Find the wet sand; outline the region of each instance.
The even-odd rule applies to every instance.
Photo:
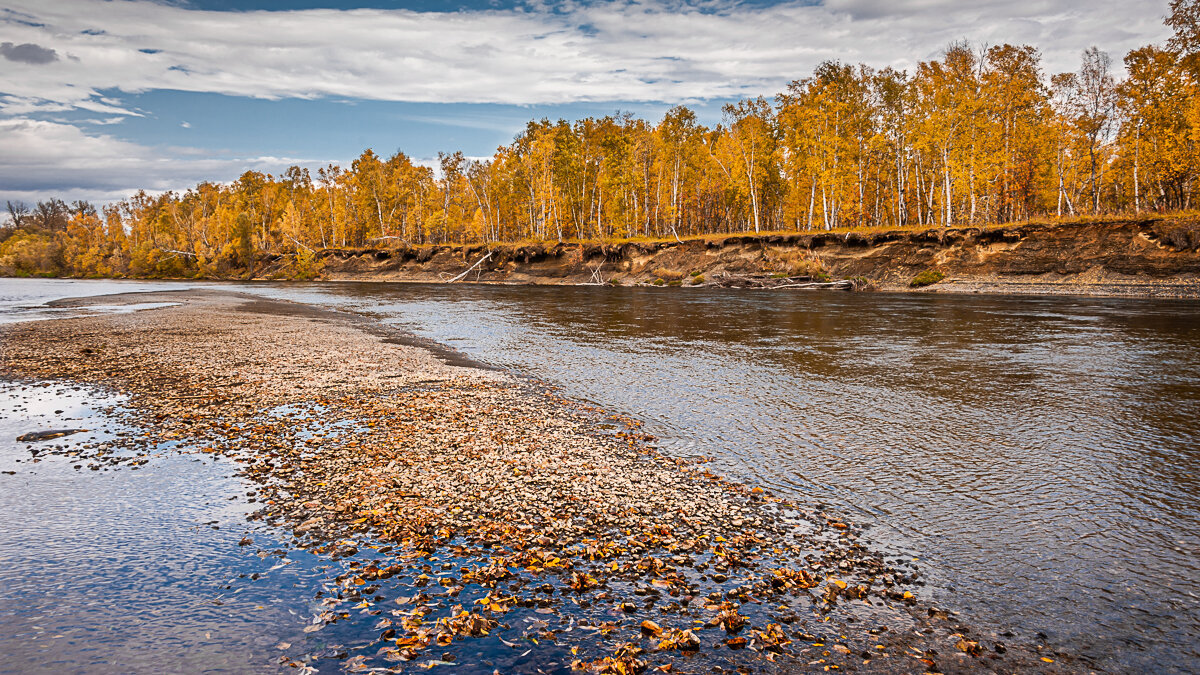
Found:
[[[350,670],[430,664],[453,643],[514,634],[518,622],[541,621],[535,637],[501,641],[523,657],[570,649],[570,667],[597,672],[763,670],[774,672],[848,670],[873,672],[1079,670],[1081,666],[1041,645],[1004,645],[1002,636],[977,635],[953,615],[922,603],[919,574],[909,561],[886,560],[859,543],[861,530],[816,506],[786,504],[758,488],[727,482],[699,465],[662,456],[635,421],[559,397],[551,386],[476,365],[460,355],[348,314],[210,290],[109,296],[77,302],[179,303],[148,311],[12,325],[0,332],[3,378],[93,383],[129,395],[130,422],[149,440],[180,439],[238,463],[240,473],[257,483],[263,508],[251,516],[291,533],[292,545],[335,559],[352,559],[323,603],[318,628],[348,621],[353,611],[382,614],[368,652],[335,655]]]

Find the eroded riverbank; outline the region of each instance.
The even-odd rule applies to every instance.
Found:
[[[350,668],[397,667],[440,660],[505,672],[581,668],[617,672],[671,665],[677,671],[742,668],[798,670],[855,669],[877,671],[1059,669],[1064,658],[1034,645],[1003,645],[1003,637],[973,634],[952,616],[919,602],[921,588],[913,566],[882,558],[859,544],[857,527],[811,506],[790,506],[757,489],[726,482],[697,465],[659,455],[632,420],[611,417],[508,374],[449,364],[418,346],[397,343],[353,317],[216,293],[173,293],[139,300],[179,302],[178,306],[144,312],[26,324],[4,329],[4,364],[9,375],[99,383],[130,396],[131,421],[149,438],[185,440],[207,454],[233,459],[268,505],[253,516],[291,532],[297,546],[346,563],[315,616],[313,637],[348,631],[358,636],[357,650],[325,654]]]
[[[549,285],[567,284],[654,285],[811,288],[806,282],[854,279],[856,288],[873,287],[891,291],[1200,298],[1200,228],[1193,217],[1154,217],[1013,224],[1005,226],[962,226],[855,232],[809,232],[712,236],[675,241],[632,241],[609,244],[548,242],[539,244],[401,246],[360,249],[330,248],[319,252],[321,278],[332,281],[383,281],[444,282],[455,278],[470,282]],[[287,258],[265,255],[253,273],[257,278],[285,278],[289,275]],[[914,278],[926,269],[942,272],[944,280],[922,289],[909,286]]]

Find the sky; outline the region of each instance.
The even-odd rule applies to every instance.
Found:
[[[368,147],[385,156],[400,151],[431,165],[439,150],[481,157],[510,142],[530,118],[573,119],[625,111],[656,122],[673,105],[690,105],[703,123],[716,124],[723,103],[749,96],[773,96],[826,59],[911,70],[920,61],[937,58],[949,43],[965,39],[976,45],[1031,44],[1041,49],[1046,72],[1076,70],[1082,50],[1094,45],[1109,52],[1117,65],[1130,49],[1166,40],[1167,0],[494,0],[13,0],[11,0],[0,0],[0,199],[33,202],[51,197],[107,203],[138,191],[182,190],[203,181],[229,182],[248,169],[276,173],[293,164],[313,168],[350,162]]]

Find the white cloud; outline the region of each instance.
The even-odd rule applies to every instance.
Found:
[[[269,157],[218,157],[198,148],[150,147],[82,130],[145,114],[120,100],[121,93],[173,90],[265,98],[320,97],[451,103],[544,104],[623,101],[670,103],[775,93],[825,59],[906,68],[938,55],[949,42],[966,38],[977,44],[1021,43],[1041,48],[1048,73],[1075,69],[1081,50],[1094,44],[1110,52],[1118,64],[1125,51],[1168,37],[1161,21],[1169,0],[908,0],[828,0],[819,6],[796,0],[772,7],[741,7],[732,0],[706,0],[704,13],[680,0],[617,1],[543,8],[426,14],[401,10],[313,10],[278,12],[206,12],[149,0],[5,0],[0,12],[0,44],[11,44],[0,71],[0,198],[35,200],[50,194],[106,201],[131,194],[133,185],[152,191],[184,189],[202,180],[231,180],[247,169],[278,172],[290,164],[316,166],[318,162]],[[508,121],[464,113],[413,120],[479,128],[509,128]],[[44,118],[72,110],[87,110],[96,116],[76,123]]]
[[[951,41],[967,38],[978,44],[1029,43],[1042,49],[1048,71],[1075,69],[1080,51],[1094,43],[1114,54],[1116,63],[1127,50],[1167,37],[1161,22],[1168,1],[1088,0],[923,0],[899,3],[887,0],[828,0],[823,6],[792,2],[763,9],[708,2],[708,13],[668,0],[569,6],[564,11],[525,10],[425,13],[397,10],[312,10],[277,12],[207,12],[141,0],[6,0],[10,13],[0,15],[0,41],[52,50],[63,57],[45,64],[12,63],[0,71],[1,109],[11,115],[80,106],[104,114],[138,114],[97,92],[169,89],[267,98],[327,96],[401,101],[541,104],[580,101],[678,101],[774,93],[824,59],[906,67],[932,57]]]
[[[253,157],[247,158],[203,156],[193,149],[193,156],[188,157],[176,148],[155,149],[122,140],[106,134],[89,135],[73,124],[24,118],[0,119],[0,137],[3,141],[4,161],[0,163],[0,201],[11,199],[32,202],[50,195],[73,199],[87,199],[103,202],[127,196],[140,188],[153,192],[185,189],[205,180],[232,180],[247,170],[278,172],[291,165],[318,165],[324,162],[282,157]]]

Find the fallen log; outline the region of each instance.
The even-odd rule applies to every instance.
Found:
[[[848,279],[839,281],[825,282],[810,282],[791,284],[785,284],[770,287],[776,289],[828,289],[851,290],[855,290],[855,281]]]

